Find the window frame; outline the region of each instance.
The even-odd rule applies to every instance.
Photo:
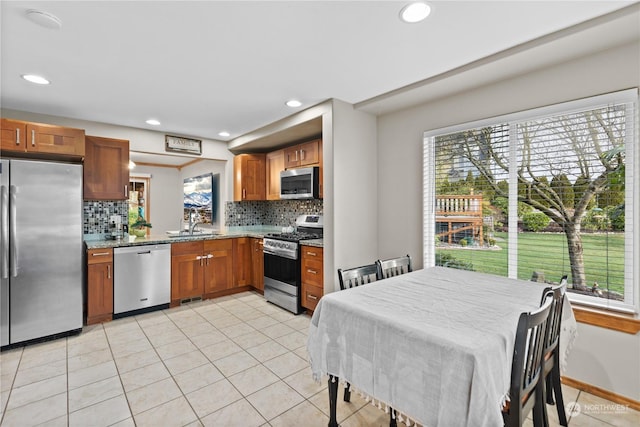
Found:
[[[638,107],[638,88],[625,90],[527,110],[427,131],[423,135],[423,264],[425,268],[435,266],[435,202],[436,198],[435,179],[435,140],[437,136],[490,126],[509,124],[509,135],[510,165],[517,165],[517,124],[523,122],[563,114],[569,114],[613,104],[631,104],[631,108],[627,108],[626,123],[627,129],[625,143],[626,174],[625,179],[625,216],[627,220],[625,227],[625,245],[631,244],[631,250],[625,251],[625,298],[624,302],[586,296],[568,292],[570,301],[592,307],[629,313],[638,313],[640,309],[640,179],[634,181],[634,177],[640,177],[640,143],[638,138],[640,125]],[[508,277],[517,278],[517,221],[509,221]],[[509,218],[517,217],[517,184],[516,168],[509,167]]]

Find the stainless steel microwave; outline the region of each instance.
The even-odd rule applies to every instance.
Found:
[[[307,168],[300,168],[285,170],[280,173],[280,199],[315,199],[319,197],[319,167],[309,167]]]

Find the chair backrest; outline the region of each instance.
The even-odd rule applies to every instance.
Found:
[[[541,379],[542,357],[547,320],[551,309],[552,299],[548,298],[539,309],[533,312],[521,314],[518,322],[513,355],[510,388],[510,402],[508,412],[504,413],[505,421],[505,426],[521,426],[534,405],[536,398],[535,394],[542,392],[543,383]]]
[[[377,260],[376,264],[378,268],[378,279],[380,280],[391,277],[396,276],[407,273],[412,271],[411,263],[411,259],[409,255],[406,256],[384,260]]]
[[[542,305],[547,299],[551,299],[551,307],[546,328],[546,334],[544,342],[544,355],[543,360],[550,360],[550,354],[557,349],[559,342],[564,299],[567,285],[566,282],[566,276],[564,276],[559,285],[548,289],[543,296]]]
[[[341,290],[354,287],[373,282],[377,280],[377,268],[376,264],[367,265],[348,269],[338,269],[338,276]]]

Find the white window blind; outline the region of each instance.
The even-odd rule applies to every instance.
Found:
[[[569,278],[571,298],[596,305],[625,310],[638,310],[638,234],[633,225],[638,223],[637,177],[638,167],[637,105],[637,91],[633,90],[519,113],[510,116],[425,133],[425,253],[425,264],[470,269],[499,275],[557,283],[565,273]]]

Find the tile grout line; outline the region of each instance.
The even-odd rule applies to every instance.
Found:
[[[136,423],[130,403],[124,386],[118,365],[116,362],[116,358],[112,348],[111,341],[103,323],[101,323],[102,329],[105,335],[109,349],[116,371],[122,390],[125,400],[126,400],[132,422],[136,425]],[[118,422],[126,421],[124,420],[119,420]]]

